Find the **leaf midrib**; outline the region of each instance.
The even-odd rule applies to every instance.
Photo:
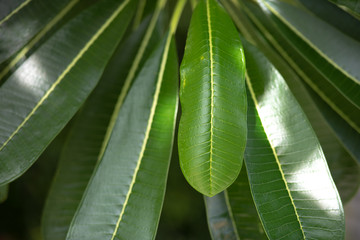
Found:
[[[26,0],[17,7],[6,16],[2,19],[0,21],[0,25],[1,25],[5,22],[9,20],[11,17],[17,13],[28,4],[33,0]]]
[[[125,0],[113,13],[87,43],[80,51],[73,60],[66,68],[57,79],[51,86],[40,100],[17,128],[9,137],[3,144],[0,148],[1,152],[13,138],[13,137],[19,133],[19,132],[35,113],[42,105],[50,95],[61,82],[91,46],[101,35],[113,21],[122,11],[128,4],[131,0]],[[73,1],[77,2],[78,0]]]
[[[6,65],[0,73],[0,81],[4,80],[3,79],[18,62],[39,42],[42,37],[43,37],[70,11],[79,0],[70,0],[72,1],[52,19],[31,41],[23,47],[21,51]]]
[[[213,52],[212,34],[211,25],[210,7],[209,0],[206,1],[208,30],[209,39],[209,43],[210,67],[210,78],[211,96],[211,100],[210,106],[211,110],[210,115],[210,148],[209,152],[210,157],[209,162],[209,173],[210,189],[210,193],[212,193],[212,168],[213,168],[212,164],[213,158],[212,160],[213,152],[213,132],[214,104],[214,69],[213,63],[214,65]]]
[[[282,46],[278,44],[277,40],[273,38],[271,34],[267,31],[266,27],[259,21],[256,18],[246,6],[242,4],[243,8],[250,18],[260,30],[266,37],[282,55],[288,62],[296,71],[303,79],[307,84],[311,86],[322,99],[337,113],[353,128],[358,132],[360,133],[360,127],[345,113],[330,99],[315,85],[312,82],[306,73],[300,68],[299,68],[293,60],[282,47]]]
[[[346,71],[341,67],[332,59],[329,57],[324,53],[317,47],[305,36],[283,17],[282,17],[280,13],[264,0],[261,0],[266,7],[276,16],[288,27],[299,37],[304,41],[312,48],[321,56],[328,61],[332,65],[341,72],[355,83],[358,85],[360,85],[359,81],[356,80],[356,78]]]
[[[293,207],[294,211],[295,214],[300,227],[301,232],[304,240],[306,239],[305,235],[300,219],[297,209],[293,200],[293,198],[291,192],[289,188],[283,171],[274,146],[273,145],[270,139],[267,139],[271,148],[272,151],[282,177],[282,179],[284,183]],[[246,71],[246,80],[249,91],[251,94],[252,99],[254,102],[256,109],[257,112],[259,112],[259,104],[256,98],[256,96],[254,90],[252,86],[250,77],[248,75]]]

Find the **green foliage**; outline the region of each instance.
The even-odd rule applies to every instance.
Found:
[[[30,168],[50,144],[62,149],[57,166],[51,161],[45,166],[50,170],[57,167],[42,213],[41,234],[43,239],[155,239],[163,206],[171,157],[179,162],[184,177],[199,196],[204,195],[209,231],[212,239],[345,239],[344,206],[355,194],[360,184],[360,67],[360,27],[358,1],[262,0],[201,0],[197,1],[135,0],[69,0],[65,1],[25,0],[5,0],[0,3],[0,199],[2,206],[13,202],[12,190],[20,191],[17,183],[46,178],[28,170],[25,178],[15,181]],[[186,199],[181,191],[173,200],[176,206]],[[23,233],[36,239],[40,231],[30,232]],[[197,206],[189,201],[187,209]]]

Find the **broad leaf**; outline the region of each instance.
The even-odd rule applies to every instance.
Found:
[[[150,23],[146,21],[125,41],[119,47],[110,61],[98,85],[87,101],[85,105],[81,110],[72,126],[72,130],[62,154],[54,181],[51,188],[43,213],[42,226],[43,235],[44,239],[56,240],[65,238],[70,224],[98,159],[106,143],[106,133],[112,130],[109,124],[114,111],[116,103],[121,90],[125,96],[127,89],[122,90],[123,86],[129,88],[130,84],[125,82],[131,82],[135,75],[135,72],[141,68],[144,62],[136,59],[144,59],[144,55],[148,56],[153,47],[160,38],[155,30],[155,25],[160,11],[157,11]],[[117,112],[121,106],[122,102],[117,108]],[[119,98],[123,99],[124,95]]]
[[[147,61],[136,79],[125,100],[102,158],[96,168],[68,232],[67,239],[153,239],[155,235],[163,200],[172,145],[177,105],[177,60],[174,42],[169,34]]]
[[[186,179],[195,189],[207,196],[213,196],[227,188],[237,177],[242,165],[242,159],[246,141],[246,96],[244,84],[244,73],[245,65],[242,47],[238,34],[231,20],[223,9],[213,0],[208,0],[199,3],[194,11],[190,24],[186,46],[180,72],[181,76],[180,97],[182,112],[179,127],[179,141],[178,139],[180,165]]]
[[[248,101],[249,105],[248,126],[248,140],[245,155],[245,161],[248,173],[251,190],[262,223],[269,239],[344,239],[344,215],[341,201],[332,179],[319,143],[307,119],[281,76],[262,54],[250,45],[246,45],[245,54],[247,61],[248,84],[252,99]]]
[[[98,3],[83,12],[71,21],[48,40],[19,67],[0,88],[0,160],[0,184],[5,184],[15,179],[28,169],[50,142],[76,112],[86,98],[96,85],[110,57],[121,38],[131,17],[135,5],[134,1],[126,0],[121,2],[113,0],[106,0]]]

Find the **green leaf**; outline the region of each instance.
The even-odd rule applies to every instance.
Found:
[[[248,85],[253,99],[248,101],[248,140],[245,155],[245,160],[252,194],[261,220],[268,237],[272,239],[344,239],[344,215],[341,201],[332,179],[319,143],[307,119],[279,73],[268,61],[265,57],[254,48],[246,43],[245,48],[245,56],[247,60]]]
[[[251,193],[247,174],[245,165],[241,171],[236,181],[225,191],[226,197],[228,200],[228,205],[234,220],[237,231],[240,239],[267,239],[267,238],[258,215]]]
[[[149,21],[144,21],[137,30],[120,45],[114,54],[107,67],[98,85],[90,96],[81,110],[72,126],[72,129],[62,153],[56,175],[48,196],[46,204],[43,212],[42,225],[43,235],[44,239],[59,240],[65,238],[71,221],[83,194],[104,145],[106,132],[111,130],[109,124],[119,95],[125,83],[125,79],[132,79],[137,71],[143,65],[143,61],[135,60],[136,59],[144,59],[154,47],[160,38],[158,32],[154,29],[160,11],[153,18],[149,25]],[[123,90],[123,96],[128,92]],[[130,83],[125,85],[129,87]]]
[[[326,22],[332,25],[345,34],[349,36],[358,41],[360,41],[360,21],[349,14],[342,9],[327,0],[319,0],[315,1],[311,0],[300,0],[303,5],[310,11]]]
[[[179,127],[179,141],[178,139],[180,165],[186,179],[195,189],[207,196],[213,196],[227,188],[230,184],[234,182],[240,171],[246,140],[246,96],[244,84],[244,75],[245,65],[242,47],[238,34],[231,20],[225,11],[213,0],[199,3],[194,11],[191,21],[183,60],[180,72],[181,77],[180,96],[182,111]]]
[[[155,235],[162,205],[165,189],[174,132],[177,103],[177,57],[174,43],[170,33],[147,61],[136,79],[125,100],[102,158],[96,168],[68,232],[67,239],[153,239]]]
[[[360,19],[360,1],[358,0],[328,0],[338,5],[356,17]]]
[[[205,197],[205,201],[208,221],[210,232],[212,236],[212,239],[267,239],[255,207],[252,197],[250,189],[245,166],[244,166],[235,182],[226,190],[212,197]]]
[[[327,122],[334,116],[324,116],[318,108],[305,88],[300,78],[294,71],[268,43],[265,38],[246,17],[241,7],[237,6],[231,6],[226,3],[226,7],[230,12],[234,20],[238,27],[242,32],[247,33],[247,38],[253,40],[261,50],[281,73],[284,77],[289,87],[298,101],[309,120],[319,140],[322,147],[331,172],[332,176],[337,187],[343,203],[346,203],[358,190],[360,180],[359,167],[357,161],[359,154],[355,152],[357,144],[359,140],[353,137],[349,139],[353,134],[358,135],[354,129],[352,134],[346,134],[345,140],[339,137],[334,128],[339,128],[338,126],[344,124],[338,122],[333,126]],[[344,131],[343,129],[338,132],[350,133],[348,130]],[[316,5],[314,1],[311,5]],[[320,107],[322,111],[324,109]]]
[[[17,65],[19,61],[23,59],[28,54],[31,49],[39,43],[41,39],[69,13],[80,0],[53,0],[50,5],[47,0],[38,0],[36,1],[26,0],[16,6],[5,16],[0,21],[0,35],[2,36],[0,39],[0,64],[3,63],[4,68],[0,70],[0,83],[6,80],[3,78],[8,74],[11,69]],[[11,61],[8,61],[5,65],[4,61],[15,54],[17,53]],[[5,0],[3,4],[11,4],[12,0]],[[0,8],[3,9],[1,5]]]
[[[4,202],[6,200],[8,196],[9,184],[4,185],[0,186],[0,203]]]
[[[233,240],[240,239],[238,236],[233,218],[228,208],[228,204],[225,193],[221,192],[214,196],[210,197],[205,196],[205,202],[207,217],[208,224],[211,236],[213,240],[220,240],[224,239]]]
[[[304,71],[307,76],[303,78],[316,92],[360,133],[360,122],[357,116],[360,114],[360,72],[356,63],[360,60],[360,43],[318,17],[298,7],[282,2],[264,2],[266,7],[274,14],[271,18],[276,26],[285,37],[287,41],[288,48],[285,48],[288,55],[295,59],[298,66],[297,71]],[[312,34],[314,28],[321,32],[317,34]],[[335,50],[341,44],[341,51]]]
[[[286,60],[309,85],[337,112],[352,126],[360,132],[360,124],[358,116],[360,112],[358,105],[359,95],[356,91],[358,85],[342,73],[339,69],[335,67],[297,36],[288,28],[272,15],[270,11],[261,10],[260,6],[255,6],[244,1],[244,8],[249,16],[271,43],[281,54]],[[340,91],[337,86],[333,84],[335,82],[343,86],[343,92]],[[340,84],[342,82],[345,84]]]
[[[127,0],[121,2],[113,0],[99,2],[76,17],[49,39],[18,68],[0,88],[0,157],[1,161],[0,166],[0,184],[5,184],[15,179],[28,169],[50,142],[72,117],[96,85],[106,65],[122,36],[134,10],[135,2]]]
[[[324,116],[324,117],[335,133],[337,137],[341,140],[341,143],[345,145],[349,153],[360,163],[360,148],[357,146],[360,141],[360,134],[356,131],[334,111],[318,96],[310,89],[308,89],[309,93],[321,112]]]

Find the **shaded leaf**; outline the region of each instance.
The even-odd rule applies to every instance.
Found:
[[[154,29],[158,15],[152,19],[152,23],[149,27],[149,21],[143,22],[139,29],[131,35],[118,48],[109,63],[98,85],[87,101],[85,105],[81,110],[72,126],[72,130],[62,154],[54,181],[51,188],[43,213],[42,224],[43,238],[53,240],[65,238],[71,221],[83,194],[101,152],[105,139],[106,132],[109,131],[109,123],[115,107],[120,92],[131,69],[135,72],[143,65],[143,62],[135,61],[136,56],[141,59],[144,55],[148,56],[150,51],[159,39],[158,33]],[[144,51],[138,50],[142,44],[148,50]],[[152,38],[144,37],[144,35],[152,36]],[[124,96],[128,91],[123,91]],[[134,74],[130,78],[134,78]]]
[[[241,171],[237,179],[225,192],[226,196],[227,194],[229,209],[231,210],[232,214],[238,234],[241,239],[267,239],[267,238],[258,215],[251,193],[245,165]]]
[[[28,169],[50,142],[72,117],[95,86],[101,75],[110,57],[121,38],[131,17],[134,7],[134,1],[126,0],[120,3],[114,0],[99,2],[76,17],[55,34],[21,65],[0,88],[0,156],[2,160],[0,164],[0,184],[5,184],[15,179]]]
[[[231,212],[228,208],[228,204],[225,193],[221,192],[212,197],[205,196],[205,203],[208,223],[210,232],[212,239],[217,240],[233,240],[240,239],[238,236],[233,218],[232,217]]]
[[[223,9],[213,0],[207,0],[199,3],[194,11],[191,21],[183,60],[180,72],[181,77],[180,96],[182,111],[179,127],[179,141],[178,139],[180,165],[186,179],[195,189],[207,196],[213,196],[222,191],[235,181],[242,166],[242,158],[246,140],[246,96],[244,84],[244,74],[245,66],[241,43],[237,32],[231,20]]]
[[[249,102],[248,127],[248,140],[245,155],[245,161],[248,173],[251,190],[260,217],[267,235],[271,239],[344,239],[344,214],[340,198],[333,182],[320,146],[314,133],[304,114],[281,76],[267,60],[254,48],[246,43],[245,54],[247,61],[248,85],[253,100]]]
[[[4,185],[0,186],[0,203],[4,202],[7,199],[8,195],[9,184]]]
[[[177,60],[174,42],[169,34],[168,36],[146,62],[131,88],[120,112],[102,159],[97,166],[87,188],[78,210],[71,224],[68,234],[66,239],[153,239],[155,235],[163,200],[172,145],[177,104]]]
[[[349,12],[356,17],[360,19],[360,1],[358,0],[328,0],[330,1],[345,9],[345,10]]]

